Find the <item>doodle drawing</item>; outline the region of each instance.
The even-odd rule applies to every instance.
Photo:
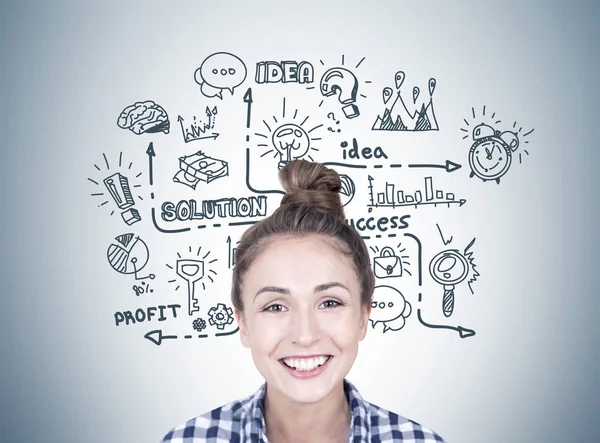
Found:
[[[209,324],[216,327],[221,330],[225,328],[226,325],[232,324],[234,320],[232,308],[228,307],[222,303],[218,303],[216,307],[211,307],[208,312],[209,320]]]
[[[260,156],[262,157],[275,151],[274,158],[279,158],[278,167],[280,169],[292,160],[306,157],[309,161],[314,161],[309,152],[318,150],[311,145],[313,141],[322,140],[320,138],[309,135],[324,125],[320,124],[315,126],[308,130],[304,128],[304,124],[308,121],[308,116],[299,123],[294,122],[297,116],[298,110],[296,109],[290,118],[286,116],[286,101],[284,97],[283,102],[282,121],[278,120],[276,116],[272,117],[275,125],[273,130],[268,122],[263,119],[263,123],[269,132],[270,136],[270,144],[267,143],[269,139],[269,135],[258,133],[254,134],[263,140],[256,146],[269,149]]]
[[[247,70],[245,65],[241,59],[234,55],[226,52],[219,52],[211,55],[204,60],[199,68],[197,68],[194,74],[194,78],[197,84],[201,85],[201,91],[204,96],[209,97],[217,97],[223,100],[222,90],[226,89],[230,91],[233,96],[234,89],[240,85],[245,81],[247,74]]]
[[[389,87],[384,88],[382,94],[383,101],[386,106],[383,115],[378,115],[373,125],[372,130],[396,131],[426,131],[439,130],[434,111],[432,98],[436,84],[436,80],[431,77],[428,83],[429,97],[423,102],[417,103],[420,93],[420,89],[415,86],[412,91],[413,105],[417,106],[413,112],[408,110],[405,99],[402,96],[402,92],[401,87],[405,78],[405,73],[399,70],[395,75],[395,79],[396,91]],[[395,94],[395,98],[389,107],[388,103]]]
[[[392,207],[413,206],[417,208],[424,205],[433,205],[435,206],[445,204],[449,207],[453,204],[457,204],[461,206],[466,203],[466,199],[456,199],[454,193],[446,193],[442,190],[436,190],[434,186],[432,177],[425,177],[424,182],[424,193],[420,190],[415,191],[414,194],[400,190],[395,191],[395,184],[386,182],[384,192],[377,193],[377,198],[375,201],[375,196],[373,182],[376,180],[370,175],[368,176],[369,184],[369,199],[370,203],[367,205],[370,213],[374,207]]]
[[[141,184],[135,184],[131,185],[129,178],[123,173],[125,172],[122,168],[122,151],[119,155],[118,167],[122,170],[105,177],[102,181],[105,189],[117,208],[123,211],[121,215],[126,224],[131,226],[142,219],[138,210],[133,207],[135,203],[132,191],[132,188],[140,188]],[[110,202],[106,197],[104,192],[96,192],[91,194],[94,198],[99,196],[105,199],[99,206],[100,208]],[[101,186],[98,179],[87,178],[90,182],[97,186]],[[111,170],[106,154],[103,155],[107,170]],[[94,164],[96,170],[102,172],[102,170],[98,165]],[[142,174],[140,171],[134,178],[139,178]],[[132,163],[129,163],[128,170],[131,170]],[[137,195],[140,200],[143,200],[141,196]],[[110,215],[113,215],[115,211],[113,210]]]
[[[405,326],[405,322],[412,312],[412,308],[410,303],[406,301],[402,293],[398,290],[390,286],[385,286],[376,286],[373,297],[371,314],[369,320],[374,328],[380,321],[384,326],[383,332],[390,330],[397,331],[401,329]]]
[[[402,277],[403,273],[405,273],[411,276],[411,272],[406,268],[410,263],[406,260],[410,257],[406,255],[397,255],[393,248],[388,246],[381,249],[371,247],[371,250],[377,255],[373,257],[373,269],[375,277],[380,279],[396,277]],[[405,252],[407,248],[402,248],[399,253]],[[400,249],[401,244],[397,245]]]
[[[205,123],[193,116],[191,123],[184,125],[184,120],[182,116],[178,115],[178,121],[180,124],[181,130],[185,143],[187,143],[198,140],[207,139],[215,139],[220,135],[217,133],[208,134],[207,131],[212,130],[215,124],[215,117],[217,114],[217,108],[216,106],[211,109],[208,105],[205,112],[207,116],[207,122]]]
[[[197,184],[201,181],[208,183],[218,178],[228,176],[229,172],[227,162],[207,156],[202,151],[198,151],[197,153],[185,156],[179,158],[179,165],[180,169],[173,178],[174,182],[180,183],[195,189]]]
[[[156,275],[152,274],[142,277],[139,274],[147,264],[149,259],[149,251],[145,242],[138,236],[132,233],[127,233],[116,237],[114,242],[109,245],[107,252],[107,258],[110,265],[114,270],[122,274],[130,275],[133,274],[136,280],[142,280],[147,278],[154,279]]]
[[[258,62],[256,66],[256,73],[255,80],[257,84],[272,83],[276,83],[280,82],[285,83],[295,82],[301,84],[313,83],[314,79],[314,67],[308,62],[304,61],[299,63],[294,61],[284,61],[280,62],[270,61]]]
[[[165,134],[169,134],[170,122],[167,113],[161,106],[150,100],[141,102],[137,102],[125,108],[118,117],[117,123],[120,128],[124,129],[128,129],[137,135],[145,133],[155,133],[162,132]]]
[[[440,252],[433,257],[430,262],[429,267],[430,274],[434,281],[443,286],[442,311],[445,317],[450,317],[454,311],[455,295],[455,287],[466,280],[470,274],[471,277],[467,284],[473,294],[473,290],[471,284],[476,281],[479,275],[474,262],[473,252],[469,250],[475,242],[475,237],[462,253],[457,249],[447,249]]]
[[[212,266],[218,259],[207,260],[210,254],[209,250],[202,258],[184,258],[177,252],[178,258],[174,267],[168,264],[165,265],[170,269],[175,271],[176,275],[180,277],[187,283],[188,301],[188,314],[191,316],[200,309],[196,291],[196,283],[200,282],[204,291],[206,287],[205,283],[207,279],[214,283],[212,275],[217,275]],[[200,257],[201,247],[197,250],[196,256]],[[171,279],[168,283],[176,283],[177,279]],[[193,253],[191,247],[189,247],[189,253]],[[175,288],[176,292],[180,287],[179,285]]]
[[[358,95],[359,83],[357,76],[350,70],[345,67],[345,58],[343,54],[341,66],[337,66],[327,69],[320,79],[320,91],[323,97],[336,97],[341,105],[344,115],[348,120],[359,116],[360,112],[356,103]],[[365,58],[363,57],[354,68],[358,68]],[[325,65],[321,59],[320,64]],[[362,93],[360,96],[366,98]],[[370,83],[370,81],[365,81],[365,83]],[[323,104],[322,100],[319,107]]]
[[[516,130],[517,122],[513,123],[511,130],[502,131],[495,129],[502,121],[495,119],[495,112],[490,117],[486,116],[486,107],[483,106],[481,119],[491,120],[490,124],[480,123],[474,127],[471,133],[473,142],[469,151],[469,164],[471,168],[470,178],[477,176],[484,182],[489,181],[495,181],[498,185],[501,179],[508,171],[511,166],[513,155],[518,149],[520,145],[520,136],[524,143],[529,143],[526,137],[532,133],[533,129],[521,135],[522,127]],[[469,130],[461,127],[461,131],[468,133],[462,139],[469,137]],[[472,108],[472,120],[477,120],[474,108]],[[522,163],[522,155],[519,151],[519,163]],[[521,149],[525,154],[530,155],[526,149]],[[464,118],[465,125],[470,126],[469,122]]]

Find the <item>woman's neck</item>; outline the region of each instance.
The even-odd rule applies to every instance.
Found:
[[[271,443],[277,443],[284,442],[289,443],[313,441],[324,442],[347,442],[350,429],[351,415],[343,384],[342,382],[330,395],[317,403],[305,404],[296,403],[286,398],[284,394],[267,386],[265,401],[265,412],[266,434]]]

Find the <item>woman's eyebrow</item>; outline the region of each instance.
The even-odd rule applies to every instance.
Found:
[[[255,298],[260,294],[264,292],[272,292],[281,294],[286,295],[290,295],[290,289],[274,286],[265,286],[257,291],[254,298]],[[314,289],[313,293],[321,292],[329,289],[333,287],[339,287],[346,290],[348,292],[350,292],[348,288],[343,284],[339,282],[331,282],[323,284],[317,285]]]

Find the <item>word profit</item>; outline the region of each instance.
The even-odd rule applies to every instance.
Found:
[[[145,308],[140,308],[133,312],[131,311],[116,312],[114,315],[116,327],[125,321],[125,325],[140,323],[146,321],[151,321],[152,317],[156,316],[158,310],[158,321],[164,321],[168,318],[165,314],[165,310],[170,309],[172,314],[173,318],[177,318],[177,309],[181,308],[181,305],[177,304],[173,304],[169,305],[159,305],[158,307],[152,306]],[[167,315],[169,315],[169,311],[167,311]]]

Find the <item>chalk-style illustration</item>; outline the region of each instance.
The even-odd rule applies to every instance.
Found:
[[[445,246],[451,243],[453,239],[453,238],[454,237],[450,236],[449,240],[446,240],[443,234],[439,225],[439,224],[436,223],[436,226],[441,237],[443,244],[444,242],[444,246]]]
[[[335,125],[339,125],[341,121],[337,120],[336,120],[335,114],[333,112],[329,112],[327,115],[327,117],[335,122]],[[330,126],[326,129],[330,132],[334,132],[340,133],[341,131],[341,129],[339,128],[335,129]]]
[[[252,88],[248,88],[244,96],[243,95],[243,100],[247,105],[247,110],[246,129],[250,129],[251,117],[251,109],[253,101],[252,94]],[[250,137],[248,133],[246,136],[246,142],[250,142]]]
[[[490,116],[486,116],[486,106],[482,106],[482,116],[477,117],[474,108],[472,108],[472,118],[474,122],[480,122],[473,129],[461,128],[466,134],[463,139],[468,138],[471,134],[473,142],[469,151],[469,164],[471,168],[470,178],[477,176],[484,182],[489,181],[495,181],[498,185],[501,179],[511,167],[513,155],[518,149],[521,141],[525,144],[530,142],[525,138],[532,133],[533,129],[521,135],[523,127],[516,128],[517,124],[516,120],[510,129],[501,131],[496,129],[503,121],[496,119],[495,112]],[[465,125],[470,128],[471,124],[464,118]],[[522,163],[522,153],[519,151],[519,163]],[[524,147],[521,151],[528,155],[528,151]]]
[[[411,168],[436,168],[443,169],[448,173],[456,171],[463,166],[459,164],[448,160],[446,160],[444,164],[409,164],[408,167]]]
[[[402,90],[401,88],[405,78],[405,73],[399,70],[395,75],[395,92],[390,86],[383,89],[382,96],[385,107],[383,115],[378,115],[373,125],[372,130],[394,131],[436,131],[439,129],[434,110],[432,97],[436,86],[436,79],[430,78],[428,84],[429,97],[417,104],[420,93],[420,89],[415,86],[412,91],[412,102],[414,107],[414,111],[409,111],[406,104],[406,100],[402,97]],[[396,96],[391,105],[387,104],[394,95]]]
[[[265,216],[267,211],[267,200],[266,196],[250,197],[242,197],[236,198],[232,197],[215,200],[205,200],[198,202],[194,199],[182,200],[176,203],[165,201],[161,207],[161,219],[166,222],[200,220],[231,217],[240,217],[244,218]],[[239,223],[229,224],[234,225]]]
[[[202,332],[202,330],[206,329],[207,325],[205,320],[201,318],[198,318],[194,320],[192,324],[195,331]]]
[[[300,122],[296,120],[298,112],[297,108],[290,116],[286,116],[286,100],[284,97],[283,102],[283,109],[280,122],[275,115],[273,118],[273,123],[269,124],[266,120],[262,121],[269,134],[255,133],[256,136],[261,138],[260,142],[257,146],[263,148],[269,148],[261,156],[261,157],[274,152],[274,158],[279,158],[278,167],[280,169],[292,160],[306,157],[310,162],[315,160],[309,155],[310,151],[319,151],[312,146],[312,142],[317,141],[322,139],[310,134],[323,126],[322,124],[317,125],[307,130],[304,126],[309,118],[308,116]]]
[[[348,120],[359,116],[360,112],[356,102],[357,102],[359,83],[357,76],[345,66],[345,56],[342,54],[341,66],[337,66],[327,69],[320,79],[320,92],[325,97],[330,97],[335,96],[341,105],[344,115]],[[364,56],[354,68],[358,68],[366,58]],[[360,94],[360,97],[366,98],[366,95]],[[324,61],[320,60],[321,65],[325,65]],[[324,103],[321,100],[319,107]],[[369,80],[364,83],[371,83]]]
[[[215,306],[211,307],[208,312],[209,320],[209,324],[216,327],[222,331],[226,325],[232,324],[234,320],[232,308],[228,307],[224,303],[219,303]]]
[[[373,258],[373,269],[375,277],[380,279],[398,277],[402,277],[404,273],[413,276],[408,267],[411,263],[407,261],[410,258],[406,255],[397,255],[396,251],[391,247],[383,247],[381,250],[377,247],[369,247],[375,255]],[[398,254],[401,254],[407,250],[400,244],[398,244],[397,248],[403,248],[398,251]]]
[[[228,269],[230,269],[235,265],[236,251],[238,249],[232,246],[232,241],[230,236],[228,236],[226,241],[228,246]],[[240,240],[236,241],[236,245],[239,244]]]
[[[138,236],[132,233],[127,233],[116,237],[114,242],[110,244],[107,250],[107,258],[110,265],[114,270],[122,274],[129,275],[134,275],[135,280],[154,279],[156,275],[150,274],[144,276],[140,276],[140,272],[144,269],[148,262],[149,258],[149,251],[145,242]]]
[[[272,61],[264,61],[256,63],[256,71],[255,80],[257,84],[274,83],[293,83],[306,84],[313,83],[314,79],[314,69],[311,63],[304,61],[299,63],[295,61],[284,61],[280,62]]]
[[[205,112],[207,116],[207,120],[205,123],[194,115],[191,123],[184,123],[184,119],[180,114],[178,117],[183,138],[185,143],[205,139],[215,139],[220,135],[217,133],[208,133],[208,131],[214,129],[215,122],[218,109],[215,105],[212,109],[207,106]]]
[[[204,96],[209,97],[216,97],[223,99],[222,93],[223,89],[229,90],[233,96],[234,89],[240,85],[245,81],[247,74],[247,70],[243,61],[235,55],[225,52],[218,52],[208,56],[196,70],[194,74],[194,78],[197,84],[201,85],[201,91]]]
[[[162,330],[158,329],[160,330],[154,330],[150,331],[143,336],[147,339],[158,346],[160,346],[164,340],[174,339],[178,339],[177,335],[164,335],[162,334]]]
[[[442,190],[435,190],[432,177],[424,177],[424,193],[420,190],[415,191],[414,194],[400,190],[395,191],[395,185],[386,181],[384,192],[377,193],[377,199],[375,196],[373,182],[376,180],[370,175],[368,176],[369,186],[369,203],[367,206],[370,213],[373,208],[382,207],[393,207],[413,206],[417,208],[424,205],[434,205],[434,207],[445,204],[449,207],[457,204],[461,206],[466,203],[466,199],[456,199],[455,194],[448,192],[446,193]],[[425,198],[423,200],[423,193]]]
[[[137,183],[132,184],[126,174],[131,170],[133,164],[129,163],[126,169],[123,165],[123,157],[121,151],[119,157],[117,170],[113,172],[106,155],[103,153],[104,162],[106,166],[106,170],[110,171],[110,175],[106,176],[102,179],[95,179],[88,177],[88,181],[101,188],[96,190],[91,196],[96,197],[102,197],[103,201],[98,207],[102,207],[109,203],[111,199],[118,209],[122,210],[121,215],[124,222],[130,226],[141,220],[141,217],[138,210],[133,207],[135,204],[132,188],[138,188],[142,186]],[[134,179],[138,179],[142,174],[142,172],[135,174],[128,174]],[[96,164],[93,165],[98,172],[103,172],[102,168]],[[111,216],[116,212],[113,209],[110,214]],[[138,199],[143,200],[141,196],[137,195]],[[101,180],[104,186],[100,185]]]
[[[476,281],[478,276],[480,275],[474,262],[473,252],[469,249],[474,245],[475,237],[462,252],[457,249],[447,249],[440,252],[431,259],[429,266],[429,272],[434,281],[443,286],[442,312],[446,317],[450,317],[454,311],[455,295],[455,287],[466,280],[470,276],[468,283],[469,288],[472,294],[474,293],[471,284]],[[438,229],[445,245],[449,244],[452,239],[446,243],[438,224]]]
[[[170,122],[166,111],[161,106],[150,100],[138,102],[128,106],[122,111],[117,120],[118,126],[123,129],[128,129],[137,135],[148,133],[155,133],[162,132],[168,135],[170,128]]]
[[[339,174],[341,181],[341,188],[339,192],[341,199],[343,207],[347,206],[354,198],[356,189],[355,184],[351,177],[346,174]]]
[[[179,166],[180,170],[173,176],[173,181],[188,186],[193,189],[196,189],[196,185],[201,181],[208,183],[218,178],[228,176],[229,171],[227,162],[207,156],[201,150],[193,154],[185,156],[179,158]]]
[[[419,322],[424,326],[428,328],[437,329],[447,329],[455,331],[459,333],[460,338],[468,338],[476,335],[476,331],[460,326],[454,326],[448,325],[434,324],[427,322],[423,320],[423,316],[420,308],[417,308],[417,317]],[[421,301],[422,295],[420,292],[419,297],[419,302]]]
[[[200,259],[188,258],[182,258],[181,254],[177,253],[178,258],[174,267],[169,264],[165,264],[168,268],[175,271],[176,275],[180,277],[187,283],[188,301],[188,314],[191,316],[200,309],[198,302],[196,291],[196,283],[201,282],[203,291],[207,288],[205,283],[207,279],[214,283],[212,275],[218,275],[213,268],[213,265],[218,259],[207,260],[211,252],[209,251]],[[196,257],[200,257],[202,247],[199,247],[196,253]],[[176,283],[177,279],[171,279],[168,283]],[[188,252],[192,254],[192,249],[190,245]],[[175,289],[176,292],[180,287],[179,283]]]
[[[140,285],[133,285],[132,289],[133,289],[134,293],[138,296],[142,294],[149,294],[154,292],[154,291],[149,284],[144,281],[142,281]]]
[[[147,156],[148,154],[149,166],[149,185],[152,186],[153,184],[153,159],[156,155],[154,148],[153,142],[150,142],[148,147],[146,151]],[[154,194],[152,192],[151,194],[151,198],[154,198]]]
[[[366,159],[368,160],[373,158],[378,159],[383,158],[388,160],[388,155],[384,152],[383,148],[378,146],[374,148],[368,147],[364,147],[360,149],[356,138],[353,138],[352,147],[348,148],[348,141],[344,141],[339,145],[342,149],[342,159]]]
[[[193,339],[194,337],[204,339],[210,336],[207,334],[199,334],[194,336],[190,335],[179,336],[171,334],[167,335],[163,333],[162,329],[155,329],[157,330],[152,330],[143,335],[148,340],[158,346],[162,344],[164,340],[174,340],[180,338],[188,339]],[[216,333],[214,337],[229,336],[234,334],[239,331],[239,327],[236,327],[234,330],[226,332]]]
[[[173,318],[177,318],[177,310],[181,308],[181,305],[177,304],[170,304],[168,305],[150,306],[143,308],[139,308],[134,311],[118,311],[114,314],[115,324],[116,326],[133,324],[145,322],[152,322],[154,317],[157,317],[156,321],[166,321],[170,316]]]
[[[372,304],[372,310],[369,320],[374,328],[381,321],[384,325],[383,333],[389,330],[397,331],[403,328],[406,320],[410,315],[412,311],[412,307],[410,303],[406,301],[402,293],[398,290],[390,286],[381,285],[375,287]]]

